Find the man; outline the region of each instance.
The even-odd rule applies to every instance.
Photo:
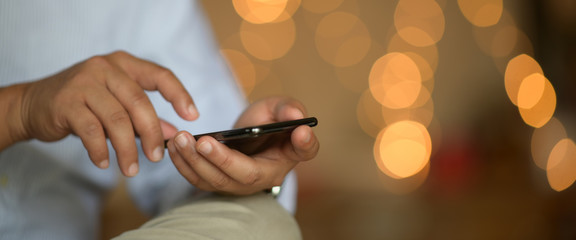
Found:
[[[285,177],[298,162],[313,158],[318,150],[318,141],[309,127],[300,127],[293,132],[291,141],[250,157],[235,151],[208,137],[195,141],[191,134],[227,129],[233,125],[238,127],[301,118],[306,115],[303,106],[295,100],[283,97],[266,98],[245,108],[243,97],[220,58],[197,3],[193,1],[176,1],[164,2],[148,0],[114,1],[71,1],[9,0],[0,2],[0,82],[0,118],[2,122],[0,130],[0,239],[92,239],[96,237],[97,220],[102,194],[115,185],[115,171],[98,169],[92,165],[105,169],[117,164],[121,173],[128,177],[129,190],[139,207],[151,214],[165,214],[139,230],[125,234],[119,238],[195,237],[245,239],[249,237],[275,239],[276,235],[292,237],[298,235],[293,220],[269,197],[254,193],[283,183]],[[208,192],[253,196],[240,198],[215,197]],[[169,139],[168,148],[171,161],[164,160],[163,139]],[[285,197],[284,206],[293,210],[293,195]]]

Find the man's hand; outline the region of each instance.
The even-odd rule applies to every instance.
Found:
[[[192,99],[180,82],[169,70],[150,62],[135,57],[125,52],[116,52],[108,55],[93,57],[55,75],[39,81],[25,84],[21,102],[20,122],[16,135],[19,140],[34,138],[45,141],[56,141],[70,134],[75,134],[80,137],[93,163],[102,168],[107,168],[109,164],[109,154],[105,138],[110,139],[116,153],[121,171],[125,176],[135,176],[138,171],[136,136],[141,138],[144,153],[151,161],[160,161],[163,156],[163,132],[169,132],[168,125],[159,120],[151,103],[144,90],[157,90],[171,103],[178,114],[186,120],[194,120],[199,116]]]
[[[262,152],[249,156],[229,148],[211,137],[203,137],[196,142],[194,138],[190,133],[182,131],[168,142],[169,153],[173,162],[180,172],[190,183],[203,190],[222,192],[232,194],[249,194],[280,185],[289,171],[295,167],[299,162],[309,160],[315,157],[319,148],[319,144],[310,126],[300,126],[292,132],[290,141],[278,144]],[[234,127],[242,127],[305,118],[304,106],[295,100],[281,97],[274,97],[261,100],[251,105],[241,116]]]

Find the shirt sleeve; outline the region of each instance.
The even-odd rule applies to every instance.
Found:
[[[245,98],[224,60],[220,54],[208,23],[202,12],[201,6],[195,1],[188,1],[186,7],[174,7],[164,3],[166,9],[146,9],[148,18],[144,24],[147,28],[135,35],[148,37],[149,41],[153,46],[128,50],[153,61],[173,71],[187,89],[194,100],[200,114],[199,118],[192,122],[181,119],[175,112],[170,103],[164,100],[160,94],[155,92],[148,94],[160,118],[169,122],[181,130],[185,130],[195,134],[227,129],[231,128],[238,117],[247,105]],[[139,159],[141,167],[138,176],[128,179],[128,188],[135,201],[144,211],[154,215],[172,207],[180,201],[198,192],[178,172],[166,152],[165,157],[160,163],[150,163],[142,153]],[[167,11],[171,14],[161,14]]]

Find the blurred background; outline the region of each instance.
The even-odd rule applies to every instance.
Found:
[[[224,56],[250,101],[276,94],[293,96],[306,104],[309,115],[319,118],[319,126],[314,129],[322,144],[318,158],[298,166],[300,192],[296,217],[300,225],[305,239],[576,239],[576,192],[572,185],[576,177],[575,113],[576,67],[576,2],[569,0],[271,0],[242,0],[220,1],[203,0],[203,2]]]

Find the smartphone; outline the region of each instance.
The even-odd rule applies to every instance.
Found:
[[[292,131],[299,126],[306,125],[314,127],[318,124],[318,120],[314,117],[310,117],[301,119],[254,126],[240,128],[222,131],[194,135],[196,140],[204,136],[210,136],[222,143],[247,155],[255,154],[262,151],[275,144],[278,144],[284,141],[289,141]],[[169,141],[165,140],[165,145]]]

